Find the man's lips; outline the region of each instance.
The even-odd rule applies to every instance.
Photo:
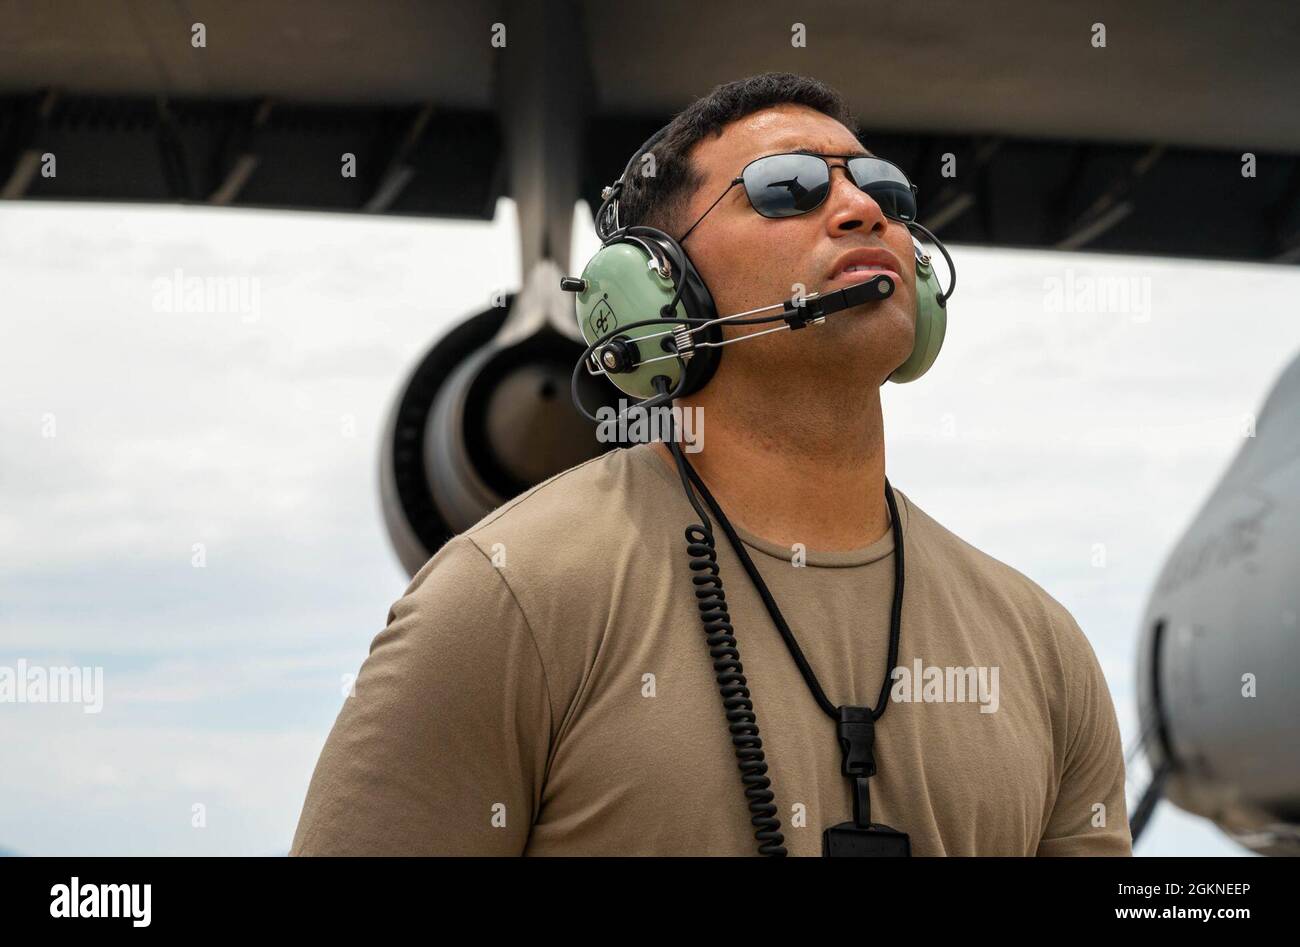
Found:
[[[896,283],[901,282],[900,266],[893,254],[886,250],[878,248],[859,248],[841,255],[835,262],[827,276],[827,286],[844,286],[869,280],[879,275],[890,275]]]
[[[866,281],[881,275],[887,275],[892,277],[897,287],[901,282],[901,277],[897,272],[891,269],[872,269],[866,270],[845,271],[835,278],[827,281],[825,285],[827,288],[836,287],[842,287]]]

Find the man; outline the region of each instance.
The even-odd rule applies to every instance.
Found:
[[[758,215],[732,180],[755,157],[803,149],[826,155],[865,154],[839,95],[813,79],[772,73],[721,86],[683,111],[655,150],[656,175],[631,177],[622,205],[623,220],[656,226],[681,239],[722,313],[737,313],[806,291],[847,286],[838,269],[851,249],[879,249],[899,278],[893,297],[832,316],[824,324],[728,346],[714,378],[679,406],[705,412],[706,449],[689,457],[744,541],[828,698],[836,704],[874,705],[888,671],[893,678],[888,709],[876,724],[870,819],[909,834],[913,855],[1131,854],[1120,738],[1109,692],[1092,648],[1069,613],[1032,581],[952,535],[897,489],[907,579],[897,668],[887,668],[894,548],[886,497],[880,385],[912,350],[916,295],[912,239],[832,160],[830,193],[816,210],[779,220]],[[664,444],[637,444],[566,470],[501,507],[437,551],[393,606],[319,759],[291,854],[747,855],[756,853],[754,830],[696,604],[682,530],[697,520]],[[818,706],[741,564],[718,530],[718,560],[761,735],[784,846],[793,855],[821,855],[823,828],[853,819],[834,722]],[[728,327],[728,337],[766,327]]]

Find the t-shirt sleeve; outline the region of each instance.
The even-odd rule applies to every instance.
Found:
[[[546,675],[531,629],[505,578],[473,541],[461,535],[446,543],[415,576],[404,595],[390,607],[386,629],[378,634],[327,739],[311,780],[289,855],[517,855],[523,852],[538,808],[551,739],[553,717]]]
[[[1069,613],[1061,610],[1062,654],[1065,661],[1067,738],[1064,764],[1055,801],[1037,850],[1037,856],[1132,855],[1132,846],[1125,797],[1125,769],[1121,737],[1109,689],[1100,665],[1087,638]]]

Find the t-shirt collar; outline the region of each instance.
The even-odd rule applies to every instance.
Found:
[[[803,562],[809,567],[850,567],[866,565],[888,556],[894,549],[893,532],[891,527],[876,541],[864,547],[850,550],[829,551],[803,550]],[[649,465],[685,501],[680,479],[649,444],[641,443],[628,448],[620,448],[637,462]],[[752,549],[788,563],[792,561],[796,552],[794,548],[774,542],[756,535],[741,527],[733,521],[732,525],[740,539]],[[895,487],[894,492],[896,497],[904,535],[907,534],[910,505],[902,491]],[[719,543],[726,543],[726,538],[720,527],[715,524],[715,534]],[[689,508],[689,516],[695,516],[694,510]]]

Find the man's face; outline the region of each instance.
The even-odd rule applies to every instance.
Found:
[[[826,323],[728,346],[719,373],[751,372],[758,376],[803,385],[832,380],[846,384],[880,384],[911,352],[915,326],[915,260],[911,238],[905,224],[885,217],[875,200],[853,184],[844,168],[831,168],[831,191],[819,207],[801,216],[768,219],[752,210],[742,185],[736,185],[687,237],[684,247],[709,287],[720,316],[771,304],[796,294],[838,290],[872,274],[832,276],[846,253],[861,248],[882,249],[892,254],[899,279],[893,296],[883,302],[866,303],[827,317]],[[751,159],[805,148],[821,154],[867,154],[851,131],[831,117],[805,106],[784,104],[755,112],[724,127],[719,138],[705,138],[689,154],[703,181],[688,204],[683,226],[696,222]],[[726,338],[772,328],[778,324],[724,328]],[[828,159],[832,165],[843,165],[843,159]]]

